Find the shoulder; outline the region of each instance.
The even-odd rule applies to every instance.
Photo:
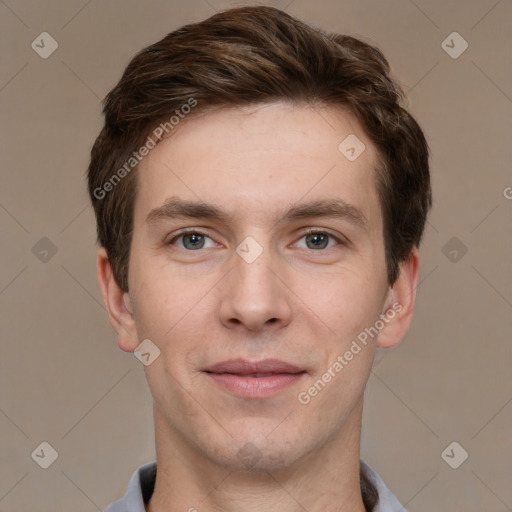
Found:
[[[114,502],[107,507],[103,512],[145,512],[145,505],[153,493],[156,477],[156,471],[157,467],[156,462],[151,462],[140,467],[133,473],[130,479],[126,493],[122,498]]]
[[[372,468],[361,459],[361,468],[374,485],[378,494],[378,501],[376,506],[372,512],[407,512],[406,510],[387,486],[383,480],[373,468]]]

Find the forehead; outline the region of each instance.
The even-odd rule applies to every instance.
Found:
[[[326,199],[341,200],[361,211],[370,223],[380,224],[380,212],[374,172],[378,157],[375,149],[355,117],[344,108],[330,106],[314,107],[278,102],[241,108],[223,108],[186,118],[143,159],[137,170],[138,189],[135,210],[135,223],[143,223],[152,210],[162,205],[171,197],[222,206],[224,210],[235,212],[240,221],[244,216],[256,223],[271,222],[286,204],[298,204]]]

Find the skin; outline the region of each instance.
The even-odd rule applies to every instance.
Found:
[[[363,397],[376,347],[393,347],[405,336],[413,314],[419,268],[417,247],[401,265],[398,279],[391,288],[387,283],[382,220],[375,180],[376,150],[354,117],[340,107],[312,107],[277,102],[239,109],[218,109],[183,121],[171,136],[159,143],[140,164],[129,269],[129,295],[117,286],[104,248],[98,254],[98,280],[120,348],[131,353],[148,337],[160,350],[160,357],[144,368],[153,399],[158,474],[155,491],[147,507],[148,512],[200,511],[363,512],[364,508],[359,485],[360,438]],[[275,357],[306,370],[300,381],[266,398],[242,398],[220,388],[203,370],[214,363],[240,357],[253,362]],[[402,310],[306,405],[298,402],[297,394],[311,387],[364,330],[372,325],[397,302]],[[316,217],[278,223],[274,216],[292,204],[339,197],[359,209],[367,220],[367,230],[346,218]],[[226,222],[193,218],[167,218],[150,225],[146,221],[147,214],[171,197],[206,202],[225,209],[231,216]],[[351,133],[365,143],[365,150],[353,163],[340,153],[337,145]],[[248,263],[235,252],[238,245],[250,235],[264,250],[254,262]],[[189,235],[168,243],[182,228],[193,228],[205,236],[202,248],[196,249]],[[323,237],[319,249],[304,232],[308,227],[346,241]],[[257,455],[250,467],[238,456],[248,450]]]

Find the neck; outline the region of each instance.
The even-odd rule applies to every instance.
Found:
[[[352,412],[340,431],[323,445],[321,449],[314,451],[291,466],[284,469],[268,471],[234,471],[206,457],[191,446],[176,432],[170,429],[163,416],[155,409],[155,435],[157,458],[157,474],[154,493],[146,507],[147,512],[193,512],[212,511],[237,512],[242,509],[246,512],[269,512],[277,510],[281,512],[365,512],[359,476],[360,466],[360,441],[362,406],[362,398]]]

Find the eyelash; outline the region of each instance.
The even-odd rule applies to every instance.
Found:
[[[299,240],[309,235],[315,234],[319,234],[326,235],[335,240],[340,246],[348,245],[348,241],[345,239],[340,237],[333,234],[329,231],[318,229],[311,228],[304,232],[303,232],[299,238]],[[190,228],[182,231],[177,234],[168,241],[165,245],[172,245],[180,238],[189,234],[197,234],[212,239],[207,234],[197,229]],[[320,249],[319,252],[327,250],[328,249]],[[191,250],[187,252],[196,252]]]

